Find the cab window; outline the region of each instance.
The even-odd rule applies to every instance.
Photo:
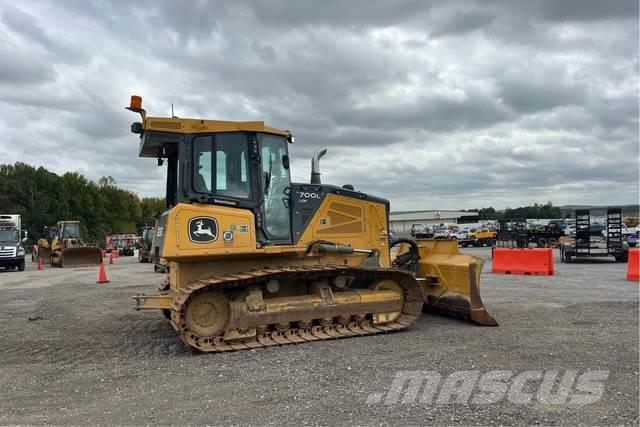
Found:
[[[250,195],[248,172],[248,144],[244,134],[232,133],[226,133],[213,136],[204,136],[196,137],[194,141],[194,169],[193,186],[195,191],[199,193],[209,193],[225,197],[248,199]]]

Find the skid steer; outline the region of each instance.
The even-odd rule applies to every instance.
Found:
[[[50,265],[56,267],[74,267],[97,266],[102,262],[102,250],[98,247],[86,246],[80,236],[80,225],[79,221],[58,221],[55,229],[49,228],[54,231],[49,234],[49,239],[41,239],[39,242],[39,248],[42,243],[43,260],[44,254],[48,254],[50,261]]]
[[[140,263],[147,263],[151,262],[151,253],[154,231],[154,227],[146,226],[141,229],[141,236],[140,245],[138,251],[138,259]]]
[[[56,234],[56,227],[45,226],[42,230],[39,238],[37,242],[37,246],[36,257],[42,258],[42,261],[50,262],[51,256],[51,244]],[[35,261],[37,259],[32,259]]]
[[[373,334],[404,329],[415,322],[423,310],[446,313],[467,319],[481,325],[498,325],[484,308],[479,291],[479,276],[484,262],[478,258],[460,253],[454,240],[389,240],[389,201],[355,190],[349,185],[341,187],[321,183],[319,161],[327,149],[318,150],[312,160],[310,183],[291,183],[288,145],[295,142],[291,132],[267,126],[261,121],[241,122],[147,116],[140,97],[132,96],[128,109],[141,115],[142,121],[131,124],[131,131],[140,136],[139,156],[157,159],[158,165],[167,164],[166,210],[159,218],[156,229],[157,245],[170,267],[169,282],[155,295],[135,295],[136,309],[162,310],[184,343],[203,352],[218,352]]]

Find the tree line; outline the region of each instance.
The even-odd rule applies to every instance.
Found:
[[[554,206],[550,201],[545,204],[534,203],[534,205],[515,208],[509,208],[499,211],[492,207],[476,209],[470,211],[477,211],[477,216],[461,217],[459,222],[463,222],[466,218],[470,222],[474,222],[478,220],[523,219],[550,219],[567,218],[572,216],[571,212],[564,212],[558,207]]]
[[[117,187],[113,177],[103,177],[96,184],[77,172],[68,172],[60,176],[42,167],[36,168],[27,164],[18,162],[14,164],[0,164],[0,214],[20,214],[22,218],[22,228],[28,231],[30,243],[35,242],[40,235],[44,226],[54,226],[58,220],[80,220],[82,237],[86,242],[103,243],[106,235],[115,234],[140,234],[140,229],[145,225],[154,225],[155,217],[164,210],[164,198],[139,198],[137,194]]]
[[[469,210],[479,213],[477,216],[460,217],[460,222],[475,222],[479,220],[485,220],[516,219],[550,219],[575,218],[575,209],[590,209],[592,216],[600,215],[602,216],[606,215],[607,207],[599,206],[581,206],[577,205],[571,206],[554,206],[551,201],[545,204],[537,203],[533,205],[515,208],[507,208],[503,210],[497,210],[492,207]],[[621,208],[624,216],[634,216],[636,217],[640,215],[640,206],[635,205],[628,205],[616,206]]]

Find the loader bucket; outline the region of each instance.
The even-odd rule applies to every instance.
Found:
[[[61,267],[74,267],[97,266],[102,262],[102,253],[100,248],[96,247],[77,247],[75,248],[67,248],[62,250],[60,264]]]
[[[479,280],[484,261],[477,257],[461,253],[456,240],[447,240],[419,239],[417,241],[420,257],[417,278],[421,284],[424,301],[423,311],[439,312],[465,319],[484,326],[498,326],[497,322],[487,313],[480,296]]]

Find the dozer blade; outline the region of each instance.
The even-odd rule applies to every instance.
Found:
[[[74,267],[97,266],[102,262],[102,256],[101,249],[97,247],[79,247],[75,248],[67,248],[62,250],[61,257],[60,266],[72,268]]]
[[[424,299],[423,311],[432,312],[438,312],[465,319],[484,326],[498,326],[497,322],[488,314],[484,306],[480,295],[479,280],[484,261],[480,258],[460,253],[456,240],[417,240],[420,256],[418,278],[422,288]]]

